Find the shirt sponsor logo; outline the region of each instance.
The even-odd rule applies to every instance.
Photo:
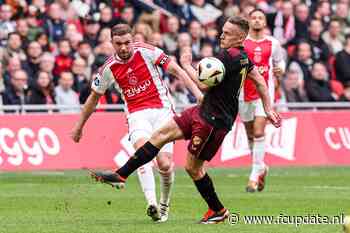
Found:
[[[124,91],[124,95],[127,97],[132,97],[146,91],[151,84],[151,81],[149,80],[147,80],[142,83],[134,87],[129,88]]]

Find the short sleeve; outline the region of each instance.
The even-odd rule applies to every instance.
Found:
[[[104,94],[107,89],[114,83],[114,78],[112,73],[109,67],[107,66],[108,67],[103,67],[95,76],[93,79],[91,87],[94,91],[100,94]]]

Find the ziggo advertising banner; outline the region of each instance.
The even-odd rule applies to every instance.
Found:
[[[128,140],[126,120],[123,113],[96,113],[89,120],[84,131],[83,138],[79,144],[75,144],[69,137],[70,131],[77,119],[78,115],[0,115],[0,170],[5,171],[75,169],[88,168],[114,168],[124,163],[134,151]],[[266,127],[266,137],[267,163],[272,166],[350,165],[350,111],[338,111],[336,112],[295,112],[283,114],[282,128],[276,130],[271,124]],[[231,131],[225,139],[221,149],[209,165],[215,167],[229,167],[246,166],[250,164],[251,158],[249,154],[248,145],[243,124],[238,120]],[[177,166],[184,166],[187,145],[186,141],[177,141],[175,145],[174,159]]]

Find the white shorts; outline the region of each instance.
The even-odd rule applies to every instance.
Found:
[[[266,116],[262,102],[261,98],[256,100],[250,101],[248,102],[240,100],[239,103],[239,113],[240,119],[244,122],[246,122],[253,121],[256,116],[265,117],[267,117]]]
[[[171,120],[174,114],[172,110],[167,108],[160,108],[158,109],[155,108],[151,109],[146,109],[134,112],[128,115],[127,119],[128,123],[129,133],[129,139],[133,146],[140,138],[149,139],[153,133],[164,125],[170,120]],[[162,147],[160,151],[163,152],[173,153],[173,142],[170,142]]]

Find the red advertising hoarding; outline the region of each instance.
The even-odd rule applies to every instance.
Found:
[[[90,168],[113,168],[127,160],[133,150],[128,140],[126,120],[123,113],[96,113],[89,120],[84,131],[82,140],[78,145],[70,139],[69,134],[78,117],[77,115],[0,115],[0,171],[45,170],[56,170]],[[266,127],[266,149],[267,153],[266,160],[270,166],[303,166],[350,165],[350,111],[338,111],[336,112],[293,112],[284,114],[281,129],[275,129],[271,124]],[[246,166],[250,164],[251,157],[249,152],[243,124],[238,120],[231,131],[227,136],[220,150],[208,166],[215,167],[229,167]],[[179,141],[175,143],[174,159],[176,166],[184,166],[186,151],[186,141]]]

